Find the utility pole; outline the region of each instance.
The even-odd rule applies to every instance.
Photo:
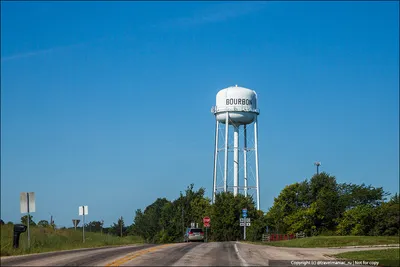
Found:
[[[183,235],[185,235],[185,231],[184,220],[184,209],[182,204],[182,221]]]
[[[317,168],[317,175],[319,175],[319,167],[321,164],[321,162],[315,162],[314,164]]]
[[[184,218],[184,207],[183,198],[182,191],[180,191],[180,194],[182,198],[182,206],[181,210],[182,214],[182,222],[183,238],[185,234]]]
[[[50,226],[53,226],[53,215],[49,212],[50,217],[51,215],[50,222]]]
[[[122,238],[122,217],[121,215],[120,224],[120,235]]]

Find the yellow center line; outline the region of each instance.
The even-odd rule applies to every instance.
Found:
[[[105,265],[106,267],[115,266],[119,266],[133,259],[151,252],[153,252],[162,248],[174,245],[175,244],[164,244],[166,245],[162,245],[154,247],[147,249],[142,250],[132,253],[129,254],[106,265]]]

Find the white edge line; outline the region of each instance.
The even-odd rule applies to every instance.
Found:
[[[234,246],[236,252],[240,261],[241,261],[241,266],[249,266],[247,262],[242,258],[237,247],[237,243],[235,243]]]

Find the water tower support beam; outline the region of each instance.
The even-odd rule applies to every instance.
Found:
[[[259,180],[259,173],[258,154],[258,125],[257,116],[254,122],[254,131],[255,151],[255,155],[256,179],[257,200],[257,210],[260,210],[260,199]]]
[[[244,176],[244,193],[245,197],[247,197],[247,193],[248,187],[247,189],[248,184],[247,177],[247,129],[245,124],[244,126],[244,141],[243,158]]]
[[[226,112],[225,130],[225,148],[224,169],[224,192],[227,192],[227,184],[228,166],[228,139],[229,121],[229,112]]]
[[[215,143],[214,158],[214,162],[213,181],[213,189],[212,202],[213,204],[215,200],[217,181],[217,166],[218,152],[219,126],[219,122],[220,121],[216,120],[215,139]]]
[[[234,164],[234,196],[237,196],[238,192],[239,176],[239,125],[233,125],[234,129],[234,154],[233,158]]]

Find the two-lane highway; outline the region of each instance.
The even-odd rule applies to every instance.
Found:
[[[72,250],[42,253],[28,255],[4,257],[1,258],[1,266],[100,266],[104,266],[104,262],[112,260],[115,260],[133,252],[154,247],[156,247],[156,245],[145,244],[147,245],[138,245],[114,247],[93,248]]]
[[[258,245],[236,242],[212,242],[208,243],[181,243],[157,245],[135,245],[129,246],[85,249],[45,253],[31,255],[7,257],[1,257],[1,266],[105,266],[109,267],[114,266],[266,266],[270,265],[272,260],[333,260],[328,255],[349,251],[373,249],[382,249],[381,247],[373,248],[343,248],[339,249],[329,248],[287,248]]]

